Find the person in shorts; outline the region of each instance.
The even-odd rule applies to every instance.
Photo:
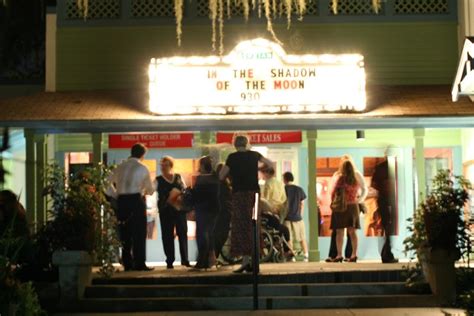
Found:
[[[283,175],[283,180],[285,184],[285,189],[287,197],[288,209],[288,213],[285,219],[284,223],[290,231],[290,239],[289,243],[292,247],[295,241],[301,244],[301,247],[304,253],[304,261],[308,263],[308,248],[306,240],[305,227],[302,216],[303,217],[304,201],[307,197],[302,188],[294,184],[293,185],[294,177],[291,172],[285,172]]]

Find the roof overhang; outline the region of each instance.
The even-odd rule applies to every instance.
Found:
[[[452,98],[453,102],[457,102],[460,96],[468,96],[474,102],[474,37],[467,37],[465,41],[459,63],[458,68],[452,89]]]
[[[90,132],[174,131],[206,131],[251,130],[259,129],[268,130],[359,129],[410,128],[424,127],[429,128],[474,128],[474,107],[470,99],[464,98],[452,103],[450,92],[451,86],[446,85],[400,86],[367,86],[368,108],[363,112],[344,112],[268,114],[212,115],[154,115],[146,108],[147,91],[130,90],[94,91],[44,92],[26,96],[0,100],[0,126],[26,128],[49,133]]]

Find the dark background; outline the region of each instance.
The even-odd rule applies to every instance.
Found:
[[[47,6],[55,6],[56,1],[50,0],[7,0],[6,6],[0,3],[0,84],[44,84],[45,60],[45,15]]]

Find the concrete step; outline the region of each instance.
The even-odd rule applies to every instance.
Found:
[[[253,289],[251,284],[198,284],[190,285],[96,285],[86,288],[85,298],[145,298],[200,297],[222,297],[253,296]],[[261,284],[259,287],[259,295],[268,297],[285,296],[340,296],[363,295],[388,295],[409,294],[413,292],[406,288],[404,282],[385,282],[383,283],[335,283],[313,284]],[[417,292],[420,294],[430,294],[429,286],[427,285]]]
[[[254,307],[252,297],[208,297],[196,298],[181,297],[177,298],[129,298],[85,299],[81,300],[77,306],[68,306],[73,312],[140,312],[163,311],[183,311],[212,310],[250,310]],[[298,296],[260,297],[259,304],[261,309],[306,309],[329,308],[385,308],[396,307],[400,308],[405,307],[433,307],[437,306],[435,298],[431,295],[355,295],[353,296],[317,296],[319,297],[309,296],[304,297]]]
[[[403,282],[406,278],[403,274],[403,270],[383,270],[381,271],[344,271],[293,273],[271,274],[261,274],[259,277],[259,284],[270,284],[274,283],[278,284],[323,283],[348,283],[371,282]],[[169,276],[161,274],[150,274],[150,276],[130,277],[126,277],[115,276],[109,279],[103,278],[96,278],[92,281],[94,285],[159,285],[168,284],[172,285],[183,284],[248,284],[252,283],[252,274],[236,274],[214,275],[193,275]]]

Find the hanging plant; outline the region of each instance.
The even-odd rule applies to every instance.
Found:
[[[77,6],[78,9],[80,14],[86,19],[88,15],[88,10],[89,0],[76,0]]]
[[[287,20],[287,28],[289,29],[291,25],[293,10],[294,7],[298,16],[298,20],[303,20],[308,3],[315,0],[234,0],[234,5],[242,7],[245,21],[248,21],[251,7],[253,11],[257,10],[258,17],[260,17],[263,9],[267,24],[267,30],[273,38],[273,40],[281,45],[281,41],[277,37],[273,27],[273,19],[279,16],[281,17],[284,10]],[[226,12],[227,18],[231,18],[231,0],[209,0],[209,17],[211,21],[211,30],[212,28],[211,42],[213,51],[217,51],[217,41],[219,45],[218,51],[221,56],[224,52],[224,47],[223,43],[224,35],[224,12]],[[182,38],[183,0],[173,0],[176,23],[176,36],[178,46],[181,46]],[[87,18],[89,0],[76,0],[78,9],[85,19]],[[371,0],[372,8],[376,14],[380,13],[382,0]],[[334,14],[338,14],[338,7],[340,0],[331,0],[331,9]],[[8,0],[0,0],[4,3]]]

